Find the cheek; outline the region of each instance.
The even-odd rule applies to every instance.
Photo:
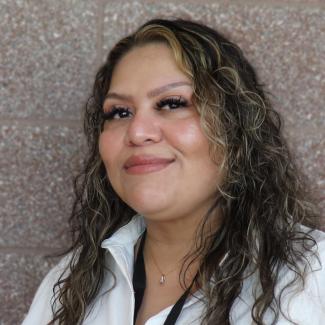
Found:
[[[182,154],[185,158],[183,161],[185,168],[190,168],[193,173],[193,175],[198,173],[201,175],[200,179],[205,182],[214,184],[217,179],[219,184],[222,177],[222,153],[218,154],[216,153],[217,157],[212,158],[210,155],[210,150],[209,142],[200,125],[199,118],[192,118],[192,119],[181,121],[175,126],[173,132],[169,133],[175,135],[170,137],[173,144]]]
[[[105,167],[108,179],[115,191],[119,194],[120,190],[120,184],[119,171],[117,166],[119,166],[118,162],[120,149],[120,145],[115,139],[113,134],[107,132],[103,132],[100,136],[99,141],[99,151],[100,155]]]
[[[114,137],[106,132],[104,132],[100,135],[99,140],[99,151],[101,158],[105,165],[106,169],[109,169],[113,162],[116,156],[117,150],[117,145],[111,140],[115,138]]]
[[[172,126],[172,130],[169,132],[170,136],[170,141],[174,142],[184,154],[187,152],[192,152],[199,151],[202,153],[207,153],[209,145],[208,146],[208,141],[201,128],[198,118],[185,119],[187,120],[178,121],[178,123]]]
[[[102,132],[99,138],[99,153],[101,157],[102,160],[105,161],[106,151],[105,141],[105,137]]]

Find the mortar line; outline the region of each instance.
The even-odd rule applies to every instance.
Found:
[[[0,126],[9,126],[13,125],[18,126],[30,126],[34,127],[53,126],[76,127],[82,127],[82,121],[80,120],[55,119],[47,118],[41,119],[29,118],[1,118],[0,122]]]
[[[10,253],[26,255],[48,255],[60,252],[64,249],[59,247],[55,248],[49,247],[23,247],[11,246],[3,247],[5,246],[0,246],[0,254],[6,254]]]
[[[312,3],[296,3],[293,1],[287,0],[283,1],[277,0],[273,0],[262,2],[262,4],[260,0],[245,0],[244,5],[254,5],[262,7],[265,6],[265,7],[284,8],[286,7],[291,8],[315,9],[319,8],[320,9],[325,9],[325,4],[320,1]],[[217,4],[228,5],[238,5],[242,6],[244,2],[240,1],[229,1],[224,0],[217,2]],[[161,3],[161,0],[143,0],[142,3],[145,4],[157,4]],[[172,1],[166,1],[175,4],[181,4],[186,2],[183,0],[176,0]],[[194,0],[189,0],[185,3],[196,4],[202,4],[198,1]],[[208,0],[203,3],[206,4],[216,4],[215,0]],[[121,0],[121,2],[128,2],[128,0]]]

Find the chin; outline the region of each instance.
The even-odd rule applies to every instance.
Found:
[[[166,211],[166,207],[164,207],[160,205],[154,205],[153,206],[152,201],[150,205],[141,204],[133,205],[132,208],[140,214],[146,217],[148,217],[152,216],[152,218],[156,219],[157,218],[153,216],[155,216],[161,215],[163,211]]]
[[[131,200],[127,200],[126,203],[134,210],[138,213],[144,216],[150,216],[161,215],[162,212],[166,212],[167,210],[168,205],[164,204],[161,199],[159,200],[150,199],[134,200],[134,198]]]

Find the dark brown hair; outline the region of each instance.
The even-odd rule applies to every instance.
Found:
[[[225,179],[216,196],[215,203],[205,217],[202,229],[213,216],[213,212],[217,207],[221,209],[224,221],[220,229],[204,240],[198,231],[198,250],[194,255],[202,257],[203,262],[201,266],[198,281],[204,291],[207,303],[203,320],[203,324],[230,324],[230,310],[241,291],[244,280],[251,274],[258,274],[260,292],[255,301],[251,313],[256,324],[264,324],[263,319],[266,311],[272,311],[274,325],[281,312],[281,291],[276,295],[275,288],[280,270],[286,266],[297,275],[286,287],[297,287],[303,283],[307,252],[311,253],[315,242],[311,235],[301,230],[300,223],[315,229],[315,214],[310,204],[306,202],[303,182],[282,136],[280,116],[273,108],[251,65],[244,56],[239,47],[214,30],[200,23],[179,19],[172,20],[154,19],[144,24],[134,33],[120,40],[110,52],[106,62],[97,72],[92,95],[87,104],[85,114],[85,129],[89,150],[84,170],[78,177],[75,184],[76,198],[70,220],[74,242],[68,251],[72,260],[67,268],[68,274],[60,278],[56,285],[53,307],[54,316],[53,320],[66,325],[79,324],[86,316],[86,309],[96,296],[103,280],[105,268],[105,253],[100,244],[133,217],[136,213],[117,196],[108,179],[98,149],[98,140],[103,125],[102,108],[115,66],[127,52],[136,47],[153,42],[162,42],[171,48],[177,65],[193,82],[195,102],[200,115],[202,128],[209,140],[212,156],[221,150],[224,154],[223,167],[225,171]],[[227,252],[222,263],[216,263]]]

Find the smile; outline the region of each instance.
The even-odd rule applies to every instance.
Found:
[[[168,166],[175,161],[174,159],[170,159],[154,157],[146,156],[131,156],[126,162],[124,166],[124,170],[125,170],[127,174],[131,174],[132,175],[150,173],[159,171],[166,168]]]

